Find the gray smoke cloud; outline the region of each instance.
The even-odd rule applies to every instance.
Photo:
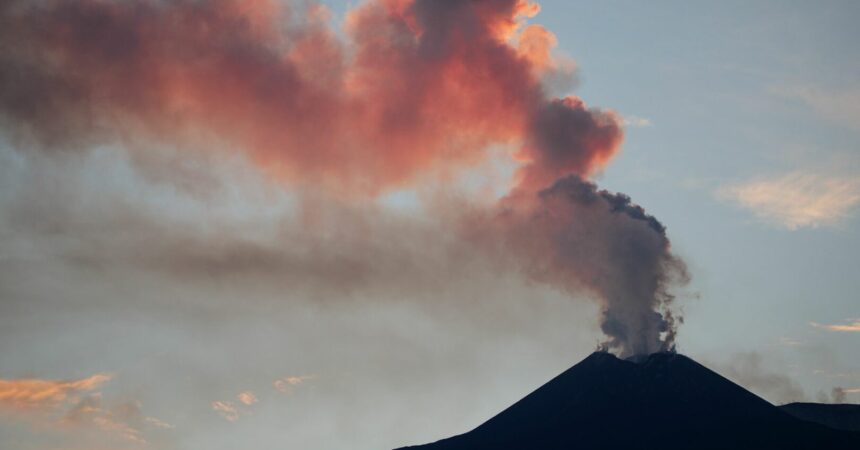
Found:
[[[601,308],[600,327],[608,339],[601,345],[624,356],[674,350],[676,329],[681,320],[673,310],[674,297],[670,292],[670,287],[688,282],[686,265],[672,253],[663,225],[624,195],[598,189],[595,184],[570,175],[535,195],[514,195],[504,200],[502,210],[493,216],[475,219],[469,227],[477,239],[483,239],[487,247],[515,255],[516,264],[533,279],[553,285],[573,295],[588,293],[599,302]]]
[[[745,352],[732,355],[727,361],[712,364],[713,368],[719,373],[756,394],[776,404],[783,404],[802,401],[806,400],[806,395],[801,387],[789,376],[769,368],[775,365],[773,361],[765,361],[765,357],[760,352]]]
[[[847,396],[846,392],[845,392],[844,388],[840,387],[834,387],[831,392],[831,402],[837,404],[841,404],[846,402]]]
[[[440,226],[465,229],[464,240],[481,242],[481,248],[503,249],[523,273],[577,297],[584,292],[599,302],[606,347],[624,356],[674,349],[678,317],[669,288],[688,279],[684,264],[672,251],[663,225],[624,195],[601,190],[588,180],[616,154],[624,137],[621,122],[615,113],[589,107],[578,97],[551,98],[537,73],[540,59],[551,57],[548,45],[519,45],[511,32],[532,12],[519,0],[463,1],[366,2],[352,12],[344,39],[338,38],[314,4],[251,7],[237,0],[173,1],[48,0],[36,3],[13,1],[0,5],[0,125],[19,150],[87,148],[116,145],[129,152],[137,170],[178,187],[184,175],[151,168],[148,145],[176,145],[186,157],[217,140],[219,150],[237,147],[265,173],[272,172],[286,187],[302,186],[310,191],[337,191],[342,196],[373,195],[439,169],[475,163],[491,145],[516,143],[521,161],[514,191],[495,207],[476,206],[483,225],[475,230],[473,217],[456,217]],[[322,258],[314,239],[296,238],[291,252],[270,248],[271,242],[251,239],[217,239],[218,232],[204,236],[145,221],[132,208],[123,215],[130,228],[146,226],[111,243],[127,250],[116,252],[99,245],[101,223],[95,220],[78,241],[57,243],[66,259],[83,266],[133,263],[192,277],[202,274],[217,277],[272,271],[310,278],[334,277],[330,285],[354,284],[386,269],[396,276],[399,266],[367,263],[382,256],[369,253],[358,259],[360,246]],[[157,242],[142,242],[134,236],[165,235]],[[54,229],[64,230],[63,217],[54,215]],[[40,202],[22,202],[23,216]],[[402,227],[404,246],[416,246]],[[551,35],[538,26],[531,35]],[[381,223],[370,219],[368,229]]]

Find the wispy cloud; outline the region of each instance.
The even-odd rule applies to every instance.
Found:
[[[845,403],[847,399],[847,395],[852,394],[856,394],[860,393],[860,388],[852,388],[834,387],[831,392],[831,401],[834,403]]]
[[[809,227],[834,226],[847,217],[860,201],[860,179],[849,177],[827,176],[798,172],[793,172],[777,177],[760,179],[722,187],[717,192],[718,197],[730,200],[749,210],[757,217],[767,222],[793,230]]]
[[[287,394],[291,394],[296,387],[302,384],[307,381],[315,378],[315,375],[302,375],[300,376],[290,376],[278,379],[273,382],[273,386],[280,392]]]
[[[149,423],[141,414],[140,405],[137,401],[126,402],[113,408],[104,407],[101,394],[95,394],[84,398],[70,410],[66,413],[61,422],[65,425],[75,425],[86,426],[91,424],[104,432],[118,436],[128,441],[143,444],[147,442],[138,424]]]
[[[831,331],[842,332],[860,332],[860,319],[852,319],[854,320],[847,324],[822,324],[815,322],[809,322],[814,327],[824,329]]]
[[[97,374],[86,378],[75,380],[49,380],[33,378],[23,379],[0,380],[0,406],[5,408],[47,410],[59,408],[75,396],[96,390],[113,377],[109,374]]]
[[[163,429],[174,429],[175,427],[174,425],[170,424],[159,419],[154,417],[145,417],[144,420],[145,422],[153,427]]]
[[[856,372],[833,372],[828,370],[820,369],[814,369],[812,373],[816,375],[820,375],[828,378],[835,379],[856,379],[860,380],[860,371]]]
[[[785,370],[774,370],[773,361],[767,361],[765,354],[754,352],[744,352],[731,355],[729,360],[722,362],[714,362],[712,367],[716,369],[719,373],[750,390],[774,402],[785,403],[804,400],[806,396],[801,386],[797,382],[787,375]]]
[[[635,116],[624,116],[622,119],[622,124],[626,127],[633,127],[638,128],[649,127],[653,125],[652,121],[646,118]]]
[[[860,129],[860,88],[838,89],[827,89],[816,86],[809,86],[796,85],[792,86],[774,86],[768,90],[773,94],[786,98],[799,101],[811,108],[815,113],[828,120],[856,129]]]
[[[780,344],[785,346],[792,347],[798,347],[803,345],[803,342],[794,338],[784,336],[779,338],[779,340]]]
[[[101,373],[86,378],[71,380],[54,380],[34,378],[18,379],[0,379],[0,408],[12,411],[17,419],[68,431],[100,430],[103,434],[101,440],[108,436],[118,437],[133,443],[142,444],[147,442],[144,435],[146,428],[171,429],[173,426],[157,418],[144,416],[141,412],[141,403],[135,400],[109,406],[105,405],[99,389],[113,377],[109,374]]]
[[[238,400],[243,404],[249,406],[254,404],[258,402],[257,396],[251,391],[244,391],[237,395]]]
[[[248,413],[251,406],[258,402],[259,400],[255,393],[249,390],[245,390],[236,395],[237,403],[229,400],[221,401],[215,401],[211,402],[211,408],[223,418],[230,422],[234,422],[239,421],[240,417]]]
[[[215,401],[211,403],[212,409],[220,415],[226,420],[230,422],[234,422],[238,421],[240,415],[238,410],[233,402],[229,401]]]

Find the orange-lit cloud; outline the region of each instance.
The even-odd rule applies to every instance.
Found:
[[[232,401],[213,401],[210,405],[213,410],[223,418],[230,422],[235,422],[239,420],[241,416],[249,411],[249,407],[253,405],[259,401],[258,397],[251,391],[244,391],[237,394],[236,399],[238,400],[238,404]]]
[[[96,390],[113,377],[108,374],[97,374],[86,378],[75,380],[49,380],[30,378],[26,379],[0,380],[0,407],[19,409],[38,409],[43,410],[61,407],[67,402],[71,401],[78,396]]]
[[[273,385],[275,389],[282,393],[288,394],[292,393],[295,388],[300,385],[304,384],[305,382],[316,378],[315,375],[302,375],[300,376],[290,376],[278,379],[273,382]]]
[[[66,431],[92,429],[99,430],[105,438],[117,437],[123,440],[141,444],[146,443],[144,432],[146,428],[172,429],[172,425],[153,417],[142,416],[140,402],[130,401],[112,406],[106,406],[98,389],[113,378],[111,374],[96,374],[86,378],[75,380],[49,380],[33,378],[10,380],[0,380],[0,407],[12,411],[16,419],[29,421]]]
[[[338,38],[329,23],[329,14],[323,6],[230,0],[160,2],[153,0],[110,1],[106,0],[48,1],[37,4],[15,0],[0,6],[0,40],[26,43],[27,53],[9,47],[0,52],[0,84],[17,86],[14,91],[0,90],[0,119],[22,143],[35,142],[48,147],[93,146],[111,139],[166,139],[192,146],[206,145],[205,136],[244,150],[267,172],[290,183],[305,183],[367,193],[406,185],[421,175],[445,173],[482,162],[491,144],[522,145],[523,177],[531,187],[545,187],[561,174],[587,176],[602,167],[618,149],[623,135],[616,115],[588,108],[577,98],[552,99],[545,95],[539,75],[555,65],[551,52],[555,37],[539,26],[523,27],[523,21],[538,12],[538,5],[518,0],[471,1],[371,0],[348,12],[344,39]]]
[[[259,401],[257,397],[253,392],[249,391],[244,391],[237,395],[237,398],[242,404],[250,406],[258,402]]]
[[[847,324],[822,324],[815,322],[810,322],[810,325],[817,328],[825,329],[829,331],[842,332],[860,332],[860,319],[854,319],[851,323]]]
[[[124,403],[111,408],[104,406],[101,395],[95,394],[83,398],[64,415],[61,421],[62,425],[88,426],[92,425],[107,434],[116,436],[131,442],[143,444],[147,442],[139,425],[150,424],[159,428],[172,428],[169,424],[154,418],[146,418],[142,416],[139,402],[133,401]]]

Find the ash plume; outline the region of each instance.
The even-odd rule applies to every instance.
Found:
[[[602,345],[624,357],[674,350],[676,329],[681,320],[672,310],[673,295],[669,291],[673,284],[686,282],[688,277],[685,264],[673,254],[663,225],[624,195],[598,189],[596,185],[571,174],[535,195],[518,193],[506,198],[500,211],[493,215],[478,219],[470,225],[472,232],[487,239],[490,247],[502,246],[505,252],[516,255],[524,272],[534,279],[552,284],[575,295],[583,292],[591,294],[602,304],[600,328],[608,338]]]
[[[183,149],[240,149],[264,174],[289,186],[301,186],[363,199],[416,182],[421,177],[443,175],[472,167],[487,159],[490,147],[517,147],[518,172],[515,186],[495,209],[462,219],[468,237],[509,253],[529,276],[573,293],[588,292],[602,304],[601,330],[608,336],[607,347],[626,355],[673,349],[677,322],[669,287],[688,278],[683,264],[672,252],[662,224],[624,196],[599,189],[588,179],[606,165],[618,151],[623,140],[622,122],[614,112],[590,108],[578,97],[551,98],[541,80],[553,77],[552,34],[538,25],[524,25],[540,8],[524,0],[367,0],[347,14],[342,39],[331,29],[329,12],[319,4],[303,2],[287,5],[275,1],[195,0],[47,0],[36,2],[11,0],[0,5],[0,129],[24,152],[68,153],[105,145],[123,146],[128,152],[144,152],[147,144],[169,143]]]

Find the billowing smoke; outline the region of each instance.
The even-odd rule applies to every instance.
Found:
[[[346,22],[347,42],[338,40],[328,24],[329,13],[320,5],[288,7],[274,1],[47,0],[3,2],[0,24],[0,111],[11,134],[45,148],[87,147],[117,139],[134,140],[144,134],[174,141],[212,137],[246,150],[267,172],[288,180],[370,193],[407,183],[419,174],[479,163],[490,144],[517,143],[526,137],[548,153],[527,155],[563,169],[590,170],[611,156],[620,140],[617,124],[609,122],[605,133],[589,129],[602,114],[586,111],[579,100],[555,101],[545,98],[533,58],[546,59],[548,41],[513,37],[519,21],[536,11],[520,1],[370,1],[350,13]]]
[[[678,319],[673,313],[671,305],[674,298],[668,290],[673,284],[687,282],[687,275],[684,263],[671,253],[664,226],[625,196],[598,189],[596,185],[571,174],[535,195],[516,193],[503,200],[500,212],[471,224],[474,233],[493,240],[488,245],[505,247],[506,252],[516,255],[524,271],[533,278],[562,288],[574,295],[584,292],[593,294],[602,304],[601,330],[609,337],[603,345],[627,356],[674,350],[674,340]]]
[[[672,282],[686,280],[684,265],[671,253],[664,227],[623,195],[600,190],[587,180],[616,154],[624,137],[617,115],[588,107],[578,97],[550,98],[542,81],[566,76],[565,66],[554,61],[551,50],[555,37],[540,26],[524,24],[539,8],[523,0],[368,0],[347,15],[342,39],[330,28],[330,13],[320,5],[300,1],[290,7],[276,1],[206,0],[47,0],[35,2],[11,0],[0,5],[0,126],[20,149],[59,153],[113,144],[145,152],[142,142],[167,143],[184,148],[241,148],[267,175],[292,186],[308,186],[346,196],[370,197],[428,176],[445,175],[483,162],[492,148],[514,147],[521,163],[514,188],[495,209],[464,220],[466,232],[516,256],[526,274],[568,291],[592,293],[603,305],[601,328],[609,338],[605,345],[625,355],[673,349],[676,322],[668,289]]]
[[[839,404],[845,403],[847,396],[844,388],[840,387],[834,387],[831,392],[832,403]]]

